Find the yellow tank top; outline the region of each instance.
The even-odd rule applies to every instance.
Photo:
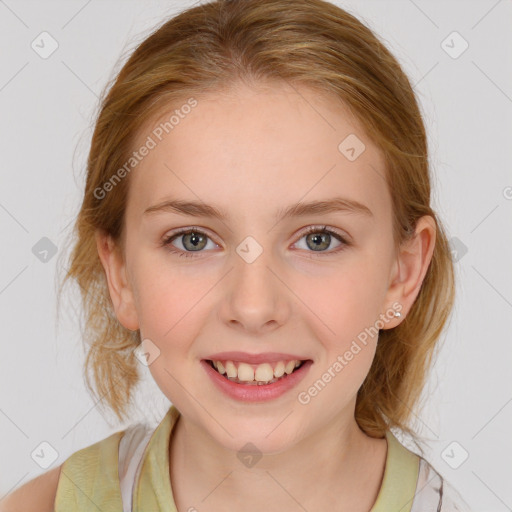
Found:
[[[127,509],[122,500],[119,473],[119,444],[125,431],[120,431],[90,446],[73,453],[63,464],[58,484],[55,503],[55,512],[115,511],[120,512]],[[169,474],[169,443],[173,429],[181,413],[172,405],[158,426],[152,433],[146,445],[139,465],[137,478],[133,485],[132,512],[177,512],[173,496]],[[370,512],[410,512],[416,491],[421,458],[403,446],[389,431],[386,435],[388,446],[384,476],[377,499]]]

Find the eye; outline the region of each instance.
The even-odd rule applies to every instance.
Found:
[[[338,253],[350,244],[341,234],[336,231],[327,228],[327,226],[319,227],[321,226],[310,226],[303,234],[299,241],[305,238],[306,249],[312,249],[310,252],[333,254],[334,253]],[[333,238],[337,240],[339,244],[335,250],[327,251],[323,250],[330,246]],[[322,256],[325,254],[317,254]]]
[[[161,245],[165,247],[172,253],[177,254],[181,257],[196,257],[193,252],[204,252],[203,249],[207,248],[209,239],[213,245],[218,247],[205,232],[198,228],[193,227],[184,228],[164,238]],[[310,226],[302,235],[299,241],[305,238],[306,242],[306,249],[312,248],[311,252],[333,254],[341,251],[350,244],[342,235],[326,226]],[[338,248],[334,250],[328,251],[323,250],[330,246],[333,238],[339,242]],[[172,243],[176,240],[179,240],[182,247],[177,247]]]
[[[207,240],[210,239],[208,235],[198,228],[185,228],[165,238],[162,242],[162,246],[165,246],[170,252],[178,254],[181,257],[195,257],[195,255],[190,253],[196,252],[200,252],[208,245]],[[174,249],[175,245],[171,244],[175,239],[179,241],[182,248]],[[215,247],[217,244],[210,240]]]

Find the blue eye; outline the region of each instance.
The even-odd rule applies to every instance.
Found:
[[[310,226],[303,234],[300,239],[305,237],[306,241],[306,244],[312,242],[313,250],[310,252],[315,252],[322,256],[326,253],[329,254],[337,253],[342,250],[346,246],[350,245],[343,236],[342,236],[337,232],[327,228],[327,225],[320,228],[317,226]],[[338,246],[339,248],[328,252],[321,249],[330,246],[333,238],[341,242]],[[311,247],[308,244],[307,247]]]
[[[174,253],[181,257],[196,257],[191,253],[196,252],[201,252],[201,250],[207,246],[207,241],[209,238],[203,231],[193,228],[186,228],[165,238],[162,243],[171,253]],[[181,244],[185,250],[181,249],[176,250],[172,244],[175,239],[181,239]]]
[[[180,257],[196,257],[193,252],[205,252],[201,249],[207,248],[209,239],[213,245],[218,247],[205,232],[198,228],[193,227],[191,228],[184,228],[164,238],[161,245],[174,254],[176,254]],[[336,231],[327,228],[327,226],[311,226],[300,236],[299,241],[306,238],[306,252],[313,252],[320,256],[338,253],[346,247],[351,245],[343,236]],[[339,241],[339,245],[335,250],[327,251],[324,249],[330,246],[333,238]],[[177,247],[172,243],[176,240],[179,240],[183,249]],[[307,248],[311,248],[313,250],[307,251]]]

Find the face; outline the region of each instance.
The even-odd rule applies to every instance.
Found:
[[[197,105],[166,135],[155,145],[131,173],[123,257],[116,266],[121,290],[115,301],[118,319],[129,329],[139,328],[151,358],[149,368],[160,389],[187,419],[225,447],[236,450],[250,440],[265,454],[284,450],[340,421],[353,422],[356,394],[370,369],[377,343],[376,329],[397,326],[392,307],[398,301],[404,309],[414,298],[400,295],[398,258],[393,245],[391,199],[386,186],[384,160],[349,111],[327,96],[320,96],[307,88],[293,89],[283,85],[265,89],[241,87],[228,93],[197,98]],[[207,363],[216,353],[238,351],[238,361],[268,363],[275,370],[279,361],[309,361],[273,385],[255,386],[230,383]],[[161,207],[167,201],[208,205],[211,209]],[[346,208],[321,209],[321,203],[336,200]],[[315,206],[282,214],[298,203],[319,203]],[[151,131],[139,134],[143,144]],[[212,215],[213,208],[225,215],[220,218]],[[278,391],[263,391],[278,384]]]

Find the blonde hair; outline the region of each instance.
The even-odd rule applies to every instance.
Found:
[[[382,150],[387,166],[387,182],[393,204],[393,234],[396,247],[413,235],[417,219],[425,215],[432,216],[437,225],[436,243],[432,259],[418,295],[406,318],[394,328],[381,331],[373,364],[357,396],[355,418],[361,429],[371,437],[383,437],[388,428],[397,427],[418,439],[409,425],[413,408],[419,401],[440,335],[452,309],[454,298],[454,275],[450,249],[441,223],[430,205],[431,187],[426,135],[422,117],[411,85],[396,59],[368,28],[348,12],[324,0],[216,0],[187,10],[167,21],[140,44],[126,62],[108,91],[103,93],[88,157],[84,197],[74,228],[74,240],[69,267],[62,284],[72,278],[80,287],[85,317],[84,340],[88,347],[85,370],[88,388],[98,397],[103,397],[119,419],[123,420],[139,376],[133,350],[140,342],[140,332],[125,329],[116,318],[95,241],[95,232],[100,229],[122,244],[129,175],[120,181],[102,198],[97,192],[125,164],[142,129],[153,119],[192,96],[219,92],[241,81],[255,84],[276,81],[308,86],[325,94],[333,95],[346,105],[361,123],[370,139]]]

